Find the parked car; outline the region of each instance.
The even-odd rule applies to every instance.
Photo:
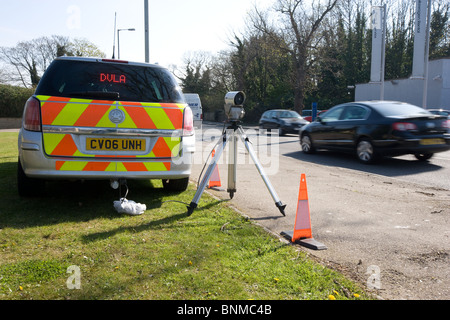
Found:
[[[278,109],[265,111],[259,121],[259,129],[266,129],[269,131],[273,129],[278,129],[280,135],[284,135],[287,133],[291,133],[298,134],[300,129],[309,122],[303,119],[297,112],[290,110]]]
[[[172,74],[167,70],[157,65],[105,59],[62,57],[53,61],[44,74],[34,94],[26,103],[18,141],[18,190],[20,195],[30,195],[40,191],[46,179],[101,179],[110,180],[113,187],[127,179],[162,179],[165,190],[182,191],[187,188],[195,149],[195,141],[192,112],[186,104],[181,90]]]
[[[313,122],[312,117],[312,115],[307,115],[309,116],[302,116],[304,119],[310,122]],[[321,111],[317,111],[317,115],[315,116],[318,116],[323,113],[329,110],[319,110]]]
[[[301,115],[304,118],[309,117],[307,116],[312,117],[312,110],[310,109],[303,109]]]
[[[447,116],[449,120],[450,118],[450,112],[449,110],[441,109],[426,109],[433,114],[445,116]]]
[[[381,156],[386,155],[395,156],[407,154],[414,154],[418,160],[429,160],[435,153],[450,150],[450,136],[448,132],[450,121],[444,116],[435,115],[420,107],[405,103],[390,101],[370,101],[368,102],[357,102],[338,105],[318,117],[317,121],[313,122],[302,128],[300,135],[301,147],[304,153],[311,153],[318,149],[325,149],[355,152],[359,160],[364,163],[371,163]]]

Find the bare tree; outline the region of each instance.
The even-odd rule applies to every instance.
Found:
[[[79,38],[75,38],[68,43],[64,47],[66,51],[65,54],[70,55],[84,57],[94,57],[105,58],[106,54],[101,51],[98,47],[87,39]]]
[[[48,67],[53,60],[57,57],[66,55],[71,56],[96,56],[103,57],[105,56],[95,45],[84,39],[75,39],[71,42],[68,37],[60,36],[52,36],[50,37],[42,37],[28,41],[19,42],[15,47],[0,47],[0,60],[7,66],[3,69],[10,71],[5,71],[8,82],[20,83],[25,87],[32,87],[37,86],[43,73]]]
[[[29,42],[20,42],[16,47],[12,48],[1,47],[0,52],[2,61],[9,65],[13,67],[15,72],[16,77],[12,77],[14,80],[19,81],[26,87],[27,87],[31,81],[31,85],[35,85],[39,82],[39,78],[37,69],[38,59],[37,55],[33,51],[33,45]],[[28,81],[27,77],[29,77],[30,82]]]
[[[313,1],[310,10],[307,9],[304,0],[278,0],[276,10],[285,17],[284,22],[285,28],[283,29],[285,34],[285,39],[289,39],[291,56],[293,60],[294,70],[293,78],[294,84],[294,109],[301,112],[303,108],[303,104],[308,70],[311,66],[310,62],[313,61],[311,51],[315,44],[314,41],[320,41],[316,36],[320,26],[326,16],[336,5],[339,0],[328,0],[323,3],[319,1]]]
[[[284,48],[289,52],[292,60],[293,70],[291,75],[294,93],[294,109],[300,112],[303,108],[303,103],[309,70],[312,66],[314,61],[314,56],[313,51],[320,39],[317,35],[321,25],[325,18],[333,9],[340,0],[313,1],[295,0],[277,0],[274,8],[276,13],[281,14],[276,27],[268,21],[267,13],[261,13],[256,7],[251,17],[254,27],[270,36],[274,37],[278,33],[282,36],[288,45]]]

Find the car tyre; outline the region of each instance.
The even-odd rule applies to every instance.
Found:
[[[417,160],[422,161],[426,161],[432,158],[434,154],[432,153],[417,153],[413,155],[415,156]]]
[[[17,180],[18,192],[19,196],[24,197],[38,196],[43,194],[43,191],[45,187],[45,181],[43,180],[30,178],[26,176],[26,175],[21,164],[20,158],[18,159],[17,176]]]
[[[364,138],[360,140],[359,140],[356,147],[356,154],[360,162],[364,163],[365,164],[371,164],[375,162],[378,158],[376,151],[371,141],[365,138]]]
[[[163,186],[163,187],[166,191],[173,192],[182,192],[186,190],[188,186],[189,182],[189,177],[181,179],[168,179],[170,180],[164,179],[162,180]]]
[[[302,151],[307,154],[311,154],[315,152],[315,149],[313,145],[311,137],[310,138],[309,134],[304,134],[301,138],[300,142],[301,144]]]

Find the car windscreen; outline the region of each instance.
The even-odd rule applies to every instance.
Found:
[[[417,106],[405,103],[383,103],[376,106],[376,110],[381,114],[386,117],[394,117],[415,116],[426,116],[432,114],[424,109]]]
[[[300,116],[297,112],[293,111],[283,111],[281,112],[280,112],[278,116],[280,117],[278,118],[300,118]]]
[[[131,65],[122,63],[108,63],[83,61],[55,60],[46,71],[36,90],[36,95],[42,95],[68,97],[97,99],[142,102],[173,103],[185,103],[181,90],[170,72],[163,68]]]

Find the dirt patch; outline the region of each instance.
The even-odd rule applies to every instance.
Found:
[[[435,262],[439,262],[447,264],[449,263],[449,253],[444,251],[433,251],[435,252],[426,253],[415,256],[409,258],[410,261],[418,263],[423,266],[427,266],[431,263]]]

